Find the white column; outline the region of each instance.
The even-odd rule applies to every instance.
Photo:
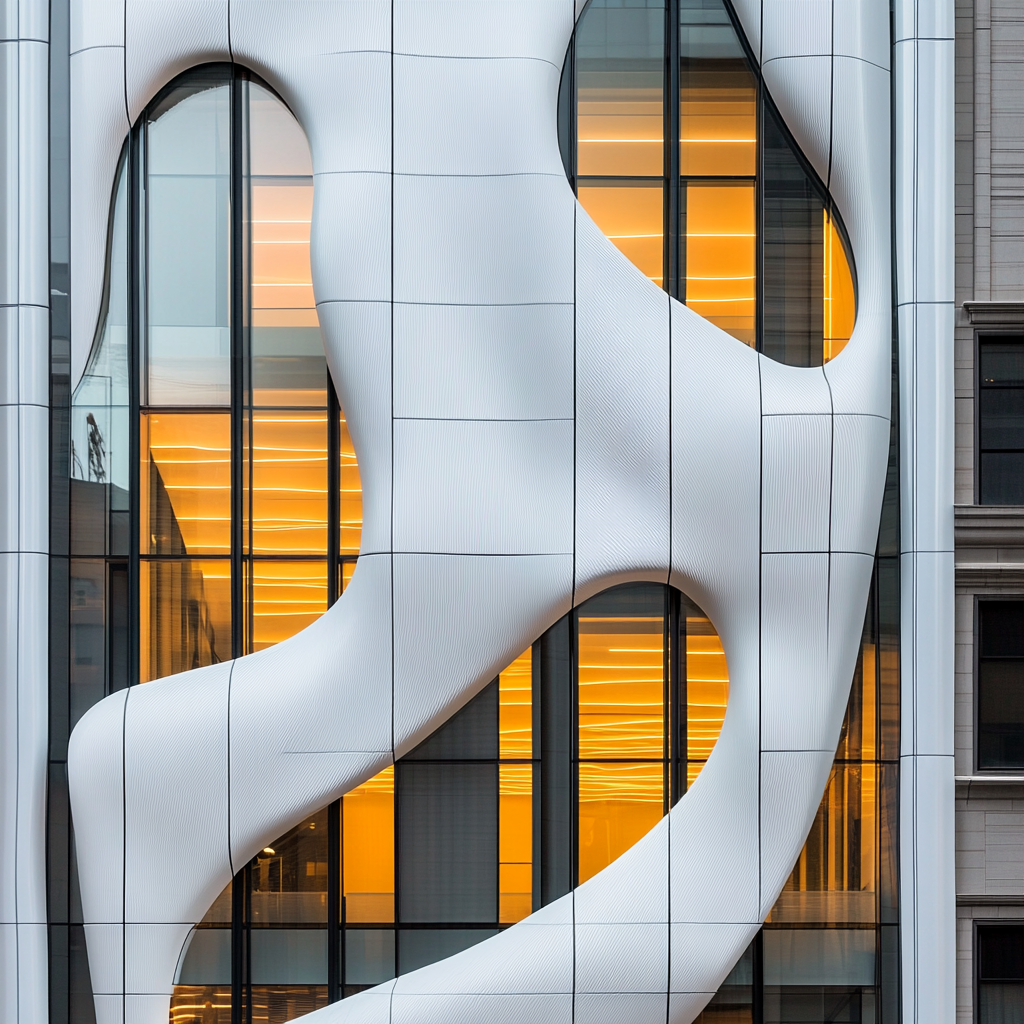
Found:
[[[894,44],[896,246],[900,392],[902,645],[901,649],[900,899],[903,1024],[953,1024],[955,1013],[954,767],[953,758],[954,644],[953,474],[954,462],[953,322],[954,210],[954,0],[896,0]]]
[[[48,1020],[48,955],[46,923],[46,782],[48,727],[48,481],[49,477],[48,92],[48,7],[45,0],[3,0],[0,28],[0,407],[0,1021],[24,1024]]]

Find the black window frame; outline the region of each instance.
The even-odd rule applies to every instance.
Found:
[[[995,604],[1018,603],[1024,608],[1024,593],[1016,594],[982,594],[974,594],[972,613],[973,617],[972,630],[973,643],[972,660],[972,710],[973,718],[972,741],[972,761],[974,773],[981,775],[990,775],[995,777],[1024,775],[1024,757],[1019,766],[1001,767],[986,767],[981,764],[980,749],[981,723],[980,714],[981,692],[981,666],[982,662],[981,645],[982,605]],[[1020,660],[1024,666],[1024,655]]]
[[[973,374],[973,479],[974,505],[994,509],[1024,507],[1019,505],[1001,505],[982,502],[982,444],[981,432],[982,410],[982,392],[985,387],[982,380],[981,355],[984,344],[991,341],[1017,339],[1024,351],[1024,324],[1017,325],[1009,324],[1004,327],[975,329],[973,335],[973,353],[974,357]],[[1024,392],[1024,384],[1019,388]]]

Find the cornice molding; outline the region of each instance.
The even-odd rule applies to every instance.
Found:
[[[963,309],[969,323],[976,326],[995,325],[1015,326],[1024,329],[1024,301],[984,301],[970,300],[963,303]]]

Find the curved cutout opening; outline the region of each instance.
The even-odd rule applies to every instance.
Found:
[[[581,205],[615,246],[652,281],[727,333],[778,361],[797,366],[821,365],[840,353],[852,334],[856,308],[855,277],[846,235],[825,189],[780,118],[726,0],[685,0],[679,6],[679,25],[666,32],[666,5],[623,6],[612,0],[590,0],[579,18],[566,57],[559,94],[559,140],[566,173]]]

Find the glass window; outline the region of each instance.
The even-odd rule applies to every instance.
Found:
[[[1003,925],[979,925],[977,929],[977,948],[975,960],[977,973],[978,1024],[1017,1024],[1024,1019],[1024,924]]]
[[[344,920],[350,924],[383,924],[394,922],[394,767],[389,767],[344,796],[342,803],[343,815],[343,874]],[[370,938],[366,939],[367,949],[376,948]]]
[[[685,638],[686,736],[687,785],[692,784],[706,762],[722,729],[728,699],[729,685],[728,669],[720,638],[711,623],[696,607],[688,602],[684,612]]]
[[[981,601],[978,605],[978,666],[977,699],[978,742],[977,764],[980,770],[1003,770],[1024,768],[1024,601]]]
[[[1024,336],[980,338],[979,349],[978,443],[979,447],[979,503],[986,505],[1024,505]]]
[[[594,179],[580,183],[578,190],[579,201],[600,229],[633,264],[660,286],[663,282],[664,215],[663,187],[660,182],[656,184],[636,180],[612,181]]]
[[[252,572],[252,647],[254,651],[262,650],[290,637],[316,620],[327,609],[327,566],[325,561],[264,560],[254,562]]]

